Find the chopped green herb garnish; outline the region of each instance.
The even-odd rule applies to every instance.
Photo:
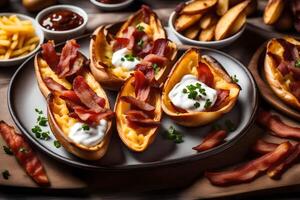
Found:
[[[36,108],[35,107],[35,112],[37,112],[39,114],[43,114],[43,111]]]
[[[200,103],[199,102],[195,102],[194,105],[195,108],[199,108],[200,107]]]
[[[26,149],[27,148],[22,147],[19,149],[19,152],[26,153],[30,152]]]
[[[8,170],[4,170],[2,173],[3,178],[7,180],[9,177],[10,175],[11,177],[11,175]]]
[[[144,43],[144,41],[143,40],[139,40],[137,44],[138,46],[142,48]]]
[[[236,75],[232,76],[231,77],[232,81],[235,83],[239,82],[239,80],[238,80]]]
[[[226,120],[225,123],[225,125],[229,133],[230,132],[235,131],[236,127],[234,123],[230,120]]]
[[[3,146],[3,148],[4,152],[8,155],[13,155],[13,154],[12,150],[8,147],[7,146]]]
[[[196,100],[194,99],[200,98],[200,95],[202,95],[206,96],[206,92],[204,88],[202,88],[200,83],[196,83],[196,85],[191,84],[191,85],[186,86],[187,90],[184,90],[183,93],[188,93],[188,98],[192,99]]]
[[[42,116],[39,116],[38,119],[38,124],[41,126],[47,126],[47,118]]]
[[[300,59],[298,59],[297,61],[296,59],[295,66],[295,67],[300,68]]]
[[[50,132],[48,131],[44,132],[41,133],[41,138],[42,140],[46,140],[50,139]]]
[[[87,124],[83,124],[82,127],[83,130],[90,130],[90,128]]]
[[[56,148],[60,148],[61,147],[61,143],[59,141],[55,140],[53,143]]]
[[[183,142],[183,136],[180,132],[176,131],[174,127],[172,126],[170,126],[168,130],[168,131],[165,132],[164,137],[167,139],[171,140],[175,143],[179,143]]]
[[[208,99],[207,99],[204,106],[205,109],[209,108],[212,104],[212,102]]]
[[[127,54],[124,56],[127,61],[129,61],[133,62],[135,59],[135,57],[131,54]]]
[[[123,58],[122,56],[121,61],[123,61],[124,63],[125,59],[124,56]]]
[[[186,88],[184,88],[182,92],[184,93],[184,94],[188,92]]]
[[[37,125],[35,125],[31,130],[33,133],[38,134],[36,133],[41,133],[42,131],[41,127]],[[39,138],[38,136],[37,138]]]
[[[154,63],[152,66],[154,70],[154,73],[157,74],[159,72],[160,68],[159,69],[158,64]]]
[[[144,27],[140,25],[139,25],[136,27],[138,31],[144,31]]]
[[[221,130],[222,128],[223,127],[219,124],[214,124],[213,123],[212,128],[214,131]]]

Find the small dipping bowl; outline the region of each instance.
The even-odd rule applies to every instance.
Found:
[[[39,26],[43,31],[46,39],[55,40],[53,41],[59,42],[79,36],[83,34],[86,29],[87,22],[88,20],[88,16],[86,12],[82,9],[78,7],[70,5],[55,5],[57,6],[52,6],[45,9],[38,13],[36,17],[36,21],[38,22]],[[49,14],[55,11],[59,11],[61,10],[68,10],[73,12],[77,14],[83,18],[83,23],[77,27],[69,30],[50,30],[43,27],[41,23],[42,23],[43,18]]]

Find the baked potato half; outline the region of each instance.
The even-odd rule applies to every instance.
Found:
[[[143,73],[139,71],[135,71],[133,76],[128,79],[122,87],[120,91],[116,100],[115,108],[116,120],[117,129],[120,137],[124,144],[130,149],[137,152],[141,152],[147,149],[148,146],[152,143],[156,136],[158,131],[159,123],[162,117],[161,102],[161,95],[159,89],[148,85],[149,83],[140,84],[141,81],[145,80]],[[141,101],[139,97],[139,90],[144,91],[148,91],[147,98],[145,98]],[[130,101],[138,101],[139,105],[132,102]],[[144,85],[140,89],[138,85]]]
[[[168,40],[165,30],[156,14],[147,6],[141,6],[143,7],[127,19],[128,20],[121,25],[117,24],[110,26],[99,26],[94,32],[90,44],[90,49],[91,61],[90,65],[91,71],[97,80],[106,88],[114,90],[118,90],[130,76],[131,73],[137,68],[140,63],[147,64],[156,69],[155,79],[161,83],[165,80],[172,64],[176,56],[177,50],[176,44]]]
[[[42,45],[42,52],[36,55],[35,60],[35,72],[39,87],[44,97],[47,98],[47,110],[48,122],[53,133],[56,138],[63,146],[67,151],[83,159],[90,160],[96,160],[101,158],[107,150],[110,141],[112,120],[113,113],[110,109],[109,102],[105,92],[93,76],[88,67],[87,58],[79,52],[79,46],[75,40],[69,40],[63,48],[61,53],[56,53],[53,42],[49,42]]]
[[[292,38],[281,38],[279,39],[272,39],[268,42],[267,47],[264,66],[264,71],[266,79],[269,85],[274,92],[282,101],[291,106],[297,109],[300,109],[300,83],[299,79],[300,75],[300,57],[299,53],[300,47],[300,42]]]
[[[162,93],[162,110],[177,123],[181,125],[191,127],[205,125],[216,120],[233,108],[238,98],[240,90],[239,85],[235,83],[224,69],[215,59],[210,56],[200,54],[200,50],[192,48],[185,52],[181,58],[177,61],[168,78],[164,86]]]

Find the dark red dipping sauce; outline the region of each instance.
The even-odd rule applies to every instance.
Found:
[[[124,0],[97,0],[98,2],[108,4],[115,4],[120,3],[126,1]]]
[[[40,23],[43,27],[49,30],[59,31],[63,31],[73,29],[80,26],[84,21],[83,17],[72,11],[66,9],[64,10],[58,10],[51,12],[43,17]]]

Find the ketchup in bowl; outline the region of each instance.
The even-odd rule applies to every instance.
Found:
[[[65,9],[59,9],[61,10],[56,10],[47,14],[41,19],[40,24],[45,28],[49,30],[58,31],[63,31],[73,29],[79,27],[84,21],[83,17],[72,11]]]

